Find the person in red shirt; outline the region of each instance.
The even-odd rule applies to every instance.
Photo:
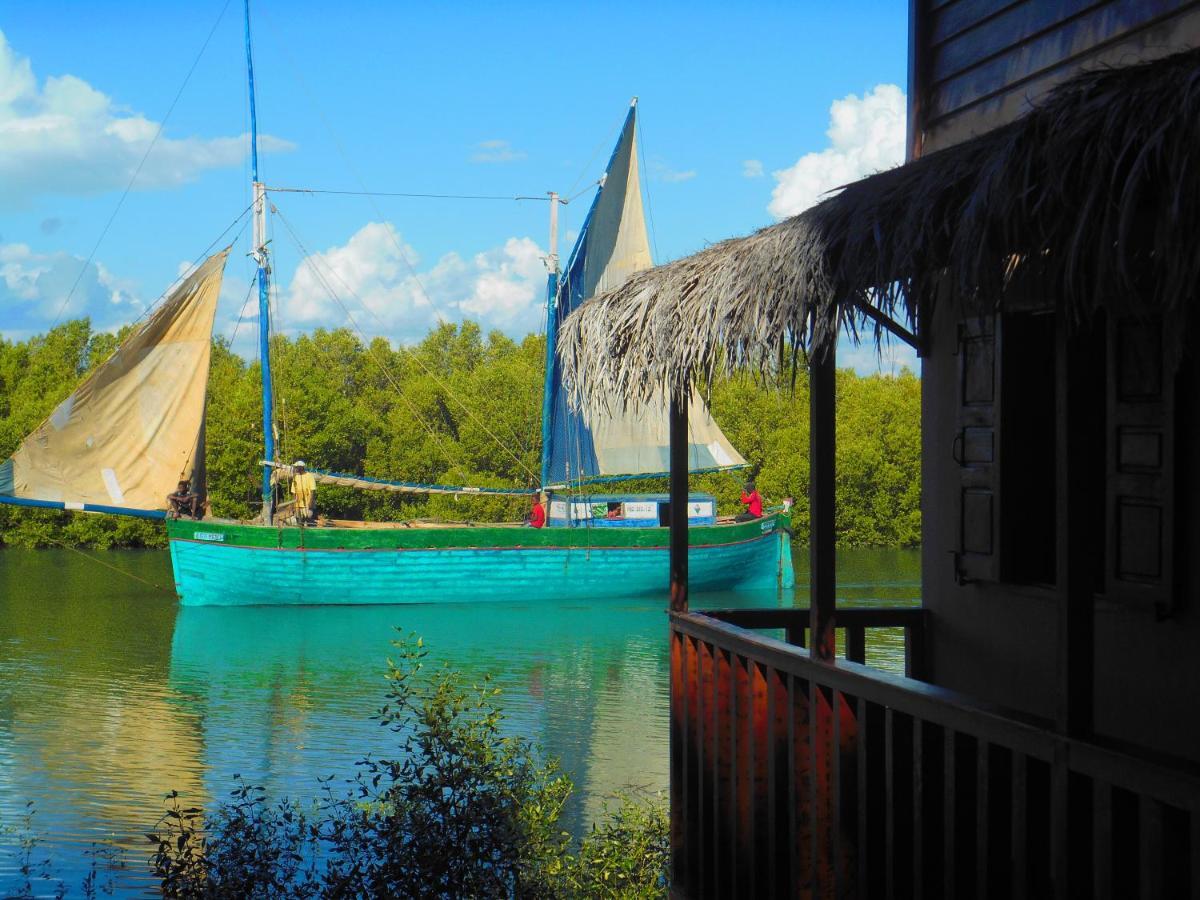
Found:
[[[544,527],[546,520],[546,515],[542,500],[542,495],[539,493],[533,496],[532,504],[529,516],[528,523],[531,527],[538,528]]]
[[[763,517],[763,508],[761,495],[757,492],[754,480],[748,480],[740,496],[740,502],[746,506],[746,510],[737,517],[737,521],[747,521]]]

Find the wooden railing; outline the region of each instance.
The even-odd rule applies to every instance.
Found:
[[[671,614],[671,778],[673,891],[677,896],[942,897],[1200,897],[1200,774],[1194,768],[1056,734],[1048,722],[987,706],[945,689],[862,666],[868,629],[903,626],[912,670],[924,632],[925,612],[917,609],[851,609],[836,612],[849,659],[832,665],[811,659],[801,648],[808,610],[785,610]],[[782,629],[790,643],[754,633],[747,628]]]

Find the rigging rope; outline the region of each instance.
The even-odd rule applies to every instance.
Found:
[[[167,588],[103,561],[82,551],[75,547],[51,537],[45,538],[65,549],[78,554],[92,562],[160,591],[176,597],[176,591]]]
[[[273,210],[285,227],[320,285],[345,314],[365,348],[369,357],[392,385],[398,396],[406,403],[416,419],[430,434],[452,468],[460,466],[449,454],[436,431],[423,417],[409,398],[405,395],[387,367],[380,361],[350,312],[328,283],[313,261],[315,257],[309,253],[292,228],[285,216],[273,204]],[[333,365],[334,361],[322,348],[318,348]]]
[[[60,307],[50,327],[55,327],[69,303],[101,244],[114,222],[147,160],[165,129],[166,124],[183,93],[232,0],[226,0],[218,16],[186,74],[184,79],[152,139],[91,250]]]
[[[497,437],[491,429],[427,366],[418,353],[400,344],[400,349],[406,352],[439,387],[464,410],[471,419],[482,428],[495,443],[510,456],[528,474],[536,480],[540,480],[540,475],[532,470],[513,450]],[[384,324],[370,307],[346,283],[331,266],[330,274],[340,282],[347,292],[357,300],[360,304],[376,321],[380,326]],[[299,240],[290,224],[276,206],[273,210],[283,222],[304,254],[306,262],[313,258]],[[367,343],[364,336],[347,308],[337,299],[338,304],[344,311],[361,338]]]
[[[361,190],[357,191],[290,187],[265,187],[266,191],[277,193],[288,193],[378,197],[389,197],[431,199],[475,200],[488,201],[535,201],[548,202],[548,196],[520,195],[482,195],[439,193],[391,192]]]

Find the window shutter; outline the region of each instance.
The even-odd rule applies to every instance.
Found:
[[[1112,600],[1151,604],[1166,613],[1173,603],[1174,497],[1174,374],[1165,364],[1163,350],[1163,324],[1161,319],[1114,318],[1110,320],[1107,413],[1108,424],[1106,522],[1108,541],[1105,594]]]
[[[969,319],[960,324],[958,338],[959,376],[958,399],[958,428],[954,441],[953,455],[960,474],[958,514],[958,547],[955,560],[957,577],[961,580],[996,580],[998,573],[999,503],[999,442],[997,433],[1000,382],[996,318],[990,317]]]

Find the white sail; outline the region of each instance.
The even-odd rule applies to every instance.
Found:
[[[132,335],[18,447],[12,458],[0,466],[0,494],[16,498],[64,504],[68,508],[102,506],[161,511],[167,507],[166,497],[182,479],[190,481],[197,466],[210,362],[212,328],[228,249],[209,258],[168,297],[139,331]]]
[[[559,321],[593,295],[619,287],[631,274],[652,267],[653,263],[641,196],[635,108],[630,112],[585,227],[581,244],[577,247],[568,266],[566,282],[559,300]],[[580,412],[570,410],[561,395],[555,399],[554,411],[557,421],[552,431],[550,483],[564,483],[576,478],[661,473],[669,470],[668,400],[664,394],[634,409],[613,411],[587,409]],[[693,390],[690,400],[688,466],[691,471],[745,466],[746,462],[715,423],[704,400]]]

